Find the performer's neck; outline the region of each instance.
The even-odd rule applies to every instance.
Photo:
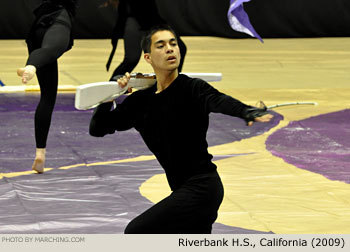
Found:
[[[157,81],[157,89],[156,93],[159,93],[166,89],[169,85],[170,86],[173,81],[177,78],[178,74],[178,70],[176,69],[172,71],[163,71],[155,72]]]

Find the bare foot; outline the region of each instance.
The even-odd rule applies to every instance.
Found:
[[[26,84],[35,76],[36,70],[35,66],[31,65],[28,65],[23,68],[21,68],[17,69],[17,75],[21,77],[22,77],[22,83]]]
[[[32,170],[33,170],[40,174],[44,172],[45,161],[46,149],[44,148],[37,148],[36,151],[36,156],[32,166]]]
[[[44,172],[44,164],[45,164],[44,160],[40,159],[38,159],[36,158],[33,163],[32,167],[32,171],[33,170],[40,174]]]

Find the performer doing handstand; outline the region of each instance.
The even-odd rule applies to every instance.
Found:
[[[152,27],[156,25],[165,24],[166,22],[160,15],[156,0],[106,0],[104,6],[112,5],[117,8],[117,17],[115,26],[112,33],[112,41],[113,49],[107,64],[107,70],[108,70],[118,43],[119,38],[123,38],[125,55],[123,60],[114,71],[110,79],[111,80],[115,80],[126,72],[131,72],[137,65],[142,54],[141,41],[143,34]],[[179,67],[179,71],[181,71],[186,53],[186,46],[179,36],[177,37],[179,48],[180,48],[181,58]]]

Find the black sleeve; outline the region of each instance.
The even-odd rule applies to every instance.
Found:
[[[205,81],[198,79],[193,79],[194,83],[192,92],[194,96],[198,99],[202,107],[204,107],[206,113],[214,112],[216,113],[220,113],[237,117],[243,118],[244,112],[246,108],[250,108],[251,107],[234,98],[220,92]]]
[[[122,104],[118,104],[114,110],[111,110],[113,103],[111,102],[105,103],[98,106],[95,110],[92,117],[90,122],[89,131],[90,135],[98,137],[102,137],[108,134],[112,134],[116,131],[122,131],[127,130],[134,127],[134,120],[133,116],[134,116],[132,107],[127,97]]]

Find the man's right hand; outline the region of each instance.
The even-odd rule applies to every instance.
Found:
[[[117,81],[118,85],[122,88],[126,87],[129,81],[131,76],[130,77],[130,73],[126,72],[125,75],[117,79]],[[128,87],[128,92],[130,93],[132,92],[132,88],[130,87]]]
[[[130,73],[126,72],[124,76],[120,75],[118,75],[114,76],[112,80],[117,82],[120,87],[122,88],[126,87],[131,77]],[[124,93],[130,93],[132,92],[132,88],[130,87],[128,87],[128,90]],[[113,99],[111,100],[105,102],[112,102],[115,100]]]

